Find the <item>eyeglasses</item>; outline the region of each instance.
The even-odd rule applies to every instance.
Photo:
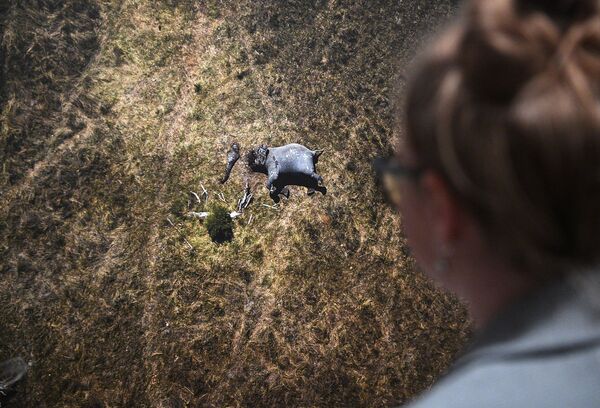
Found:
[[[398,185],[398,181],[403,178],[406,178],[412,181],[418,181],[424,172],[425,168],[418,166],[410,166],[403,164],[394,157],[388,158],[379,157],[373,161],[373,166],[378,178],[380,179],[383,184],[386,198],[393,206],[399,206],[402,201],[402,190]]]
[[[384,177],[388,175],[398,178],[402,178],[403,177],[415,180],[419,179],[423,173],[425,169],[419,166],[409,166],[402,163],[393,157],[389,158],[379,157],[373,160],[373,167],[378,177]]]

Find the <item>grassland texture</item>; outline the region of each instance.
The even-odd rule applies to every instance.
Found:
[[[425,34],[456,12],[451,1],[192,0],[1,0],[0,5],[0,271],[0,360],[19,355],[30,363],[30,372],[9,404],[18,407],[169,407],[348,406],[381,407],[403,403],[425,388],[446,368],[467,337],[469,323],[459,302],[436,291],[416,269],[402,236],[400,219],[384,201],[370,169],[370,157],[390,151],[395,135],[391,108],[403,89],[401,75]],[[228,145],[235,140],[245,149],[261,143],[273,145],[295,142],[326,150],[318,165],[330,192],[310,197],[294,187],[290,199],[273,209],[262,176],[247,174],[239,163],[227,185],[219,185]],[[233,210],[248,176],[256,196],[254,202],[235,223],[233,243],[215,246],[199,221],[186,218],[190,191],[201,192],[201,184],[210,192],[208,202],[191,206],[201,212],[217,202]]]

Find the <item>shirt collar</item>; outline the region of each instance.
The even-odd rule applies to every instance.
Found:
[[[566,282],[562,281],[543,287],[532,294],[514,303],[477,334],[468,350],[457,362],[456,366],[460,366],[472,361],[482,359],[503,359],[518,358],[563,351],[592,344],[600,344],[600,314],[584,296],[581,292]]]

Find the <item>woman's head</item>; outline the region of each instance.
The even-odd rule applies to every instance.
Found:
[[[405,125],[405,146],[399,149],[400,160],[425,169],[423,177],[411,186],[407,186],[405,210],[414,212],[415,220],[405,217],[407,233],[415,252],[423,252],[423,258],[443,257],[452,243],[456,219],[438,232],[427,230],[429,237],[421,236],[423,223],[435,220],[418,219],[426,207],[424,201],[432,198],[419,187],[436,190],[436,205],[442,214],[463,214],[477,225],[482,241],[502,258],[524,271],[541,274],[540,278],[551,278],[571,267],[586,266],[600,261],[600,17],[598,1],[476,0],[469,4],[462,19],[442,36],[420,62],[411,81],[402,121]]]

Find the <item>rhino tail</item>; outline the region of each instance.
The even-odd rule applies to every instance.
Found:
[[[313,157],[314,163],[317,163],[320,156],[324,153],[324,149],[320,149],[313,151]]]

